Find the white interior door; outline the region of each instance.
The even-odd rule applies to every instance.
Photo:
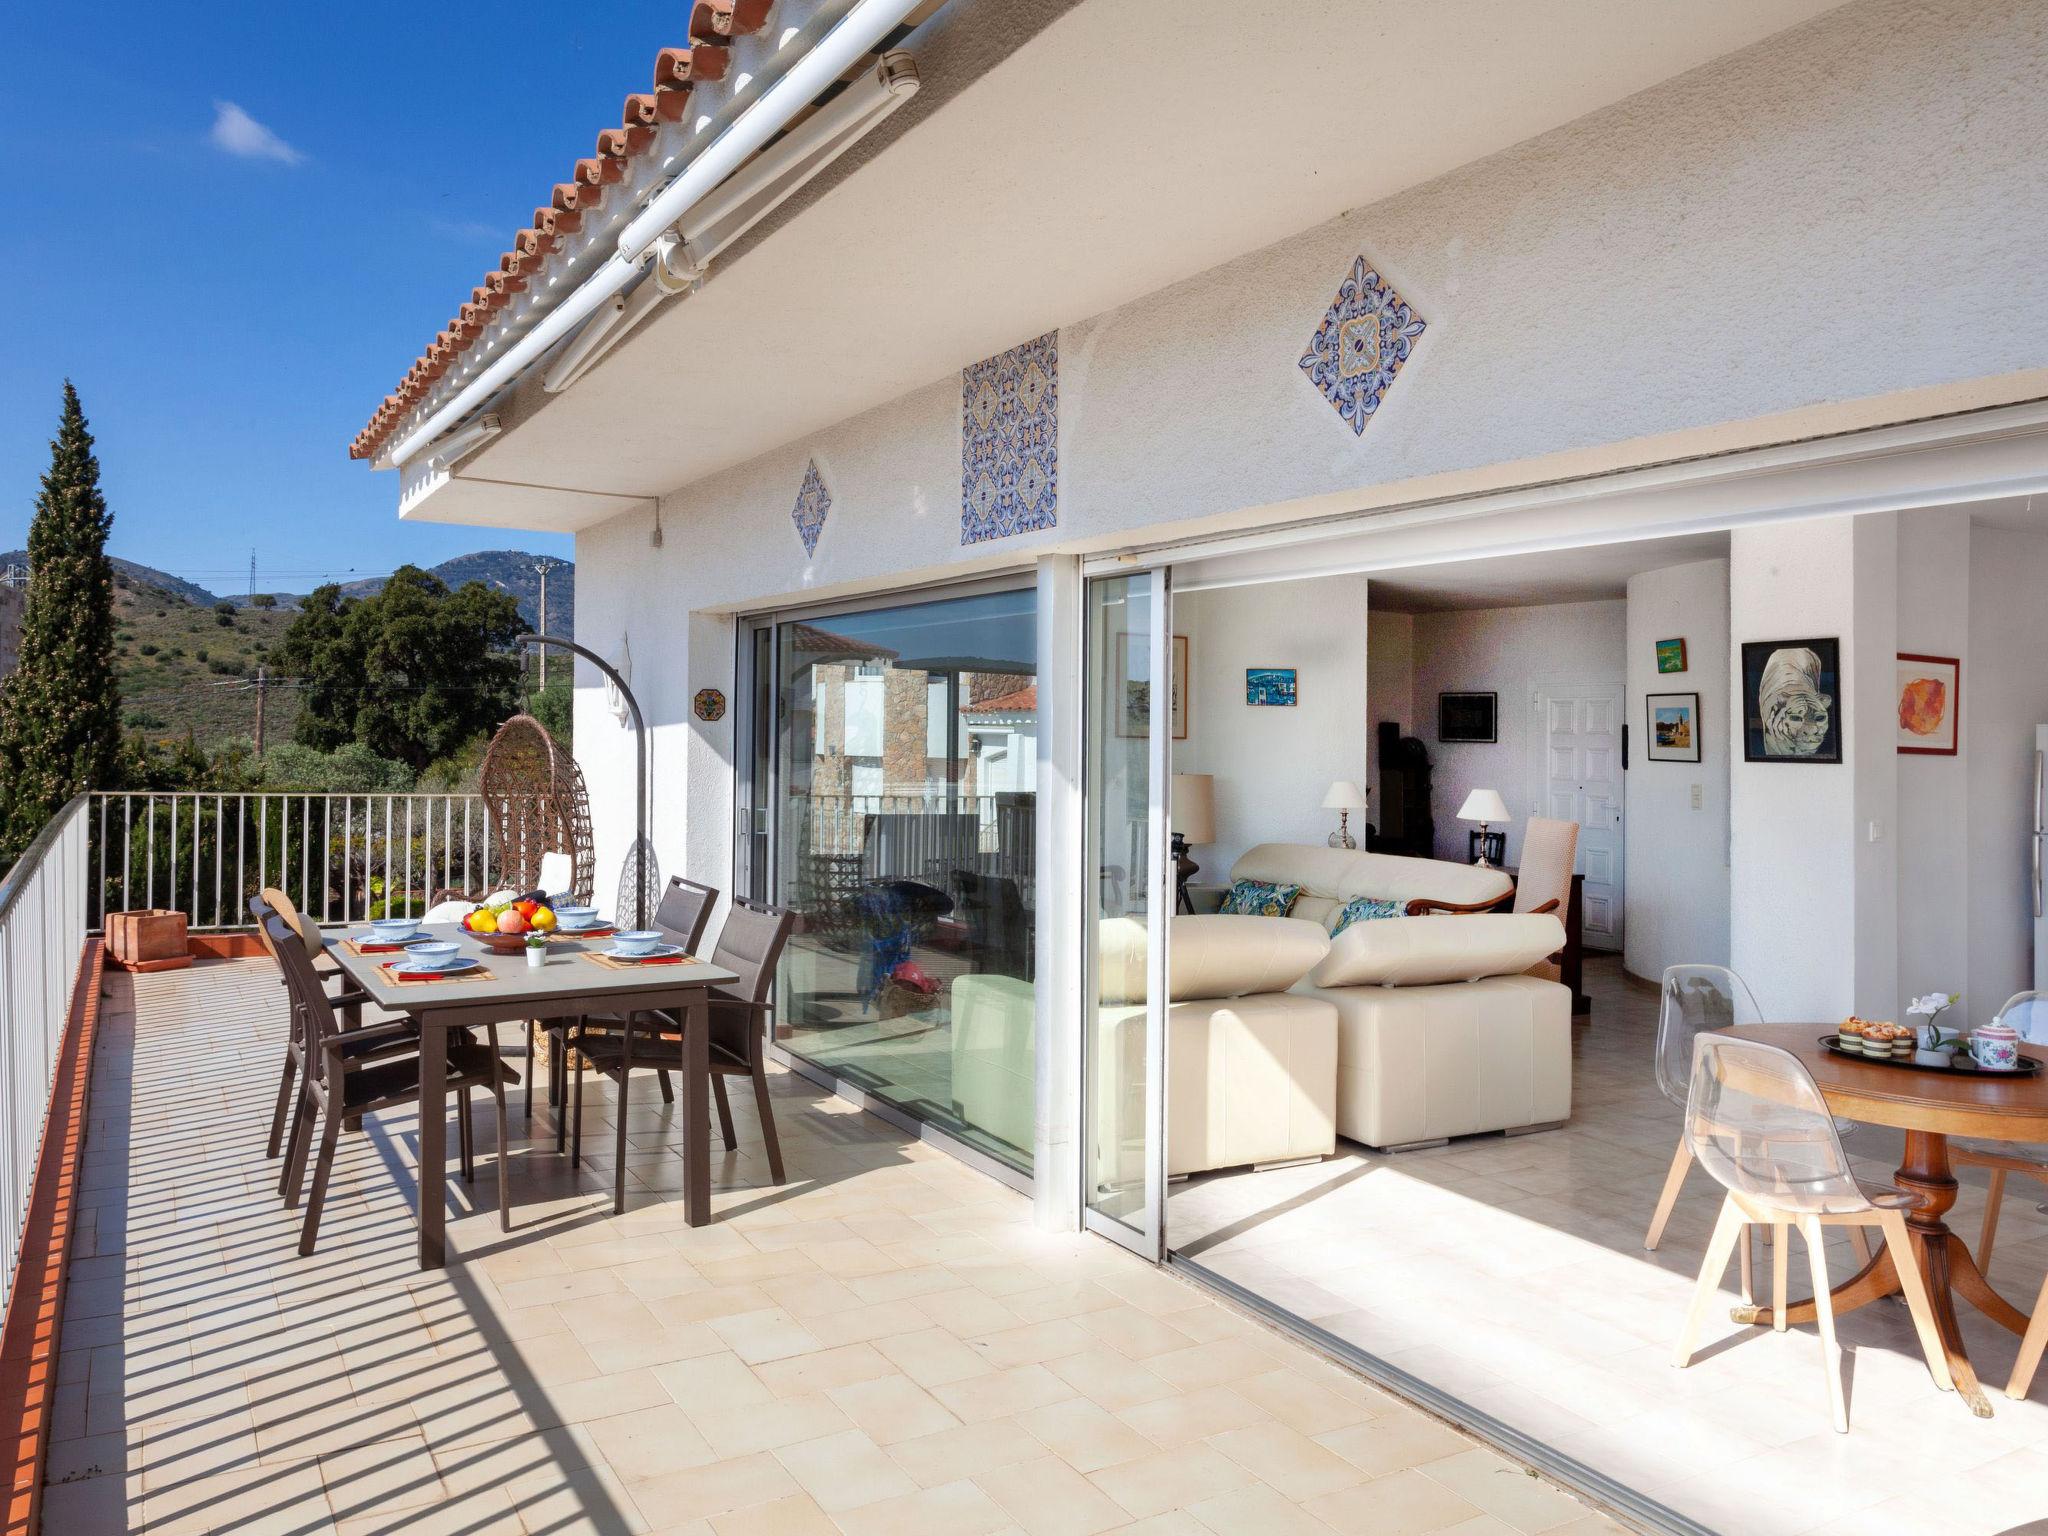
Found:
[[[1624,691],[1621,683],[1543,687],[1534,699],[1542,792],[1531,813],[1579,823],[1577,871],[1583,875],[1583,944],[1589,950],[1621,950],[1624,920],[1623,801],[1621,742]]]

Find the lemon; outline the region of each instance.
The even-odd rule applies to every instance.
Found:
[[[530,915],[528,921],[534,930],[542,932],[552,931],[556,926],[556,917],[552,910],[545,906],[538,906]]]

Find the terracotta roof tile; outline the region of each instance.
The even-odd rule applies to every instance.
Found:
[[[758,31],[767,23],[774,0],[699,0],[689,15],[689,45],[661,49],[653,68],[653,89],[625,97],[618,126],[598,134],[596,155],[576,161],[571,179],[552,188],[549,205],[536,209],[529,228],[517,231],[512,247],[404,374],[398,393],[387,395],[349,447],[351,457],[373,457],[439,379],[447,373],[516,294],[523,292],[564,238],[580,232],[585,214],[601,206],[607,188],[625,180],[630,160],[649,151],[659,126],[686,119],[695,82],[723,80],[731,64],[730,42]]]

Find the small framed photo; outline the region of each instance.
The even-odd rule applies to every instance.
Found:
[[[1741,646],[1744,761],[1837,764],[1843,763],[1843,718],[1838,637],[1744,642]]]
[[[1688,670],[1686,641],[1682,638],[1659,640],[1655,642],[1655,655],[1657,671],[1661,674],[1683,673]]]
[[[1695,692],[1681,693],[1653,693],[1646,695],[1648,760],[1695,763],[1702,761],[1699,718],[1699,695]]]
[[[1445,692],[1439,694],[1438,741],[1445,743],[1491,744],[1498,742],[1497,692]]]
[[[1292,668],[1247,668],[1246,673],[1246,704],[1257,706],[1295,706],[1297,702],[1297,670]]]
[[[1959,742],[1959,658],[1899,653],[1896,658],[1897,752],[1907,755],[1957,755]]]

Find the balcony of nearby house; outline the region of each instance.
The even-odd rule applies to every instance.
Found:
[[[478,1115],[473,1183],[449,1156],[446,1267],[422,1269],[416,1236],[419,1122],[411,1109],[371,1115],[341,1139],[315,1252],[299,1253],[300,1212],[284,1208],[266,1141],[289,1022],[278,963],[254,954],[149,974],[101,970],[97,939],[85,938],[76,995],[65,984],[82,948],[84,813],[76,807],[0,892],[16,1053],[45,1025],[56,1101],[42,1163],[63,1175],[54,1205],[31,1212],[14,1312],[43,1318],[8,1385],[26,1411],[13,1528],[30,1529],[25,1496],[40,1484],[40,1530],[58,1536],[124,1532],[889,1532],[1342,1530],[1592,1532],[1614,1523],[1496,1454],[1184,1281],[1094,1238],[1039,1231],[1025,1197],[789,1072],[770,1076],[788,1180],[775,1184],[749,1094],[732,1095],[736,1150],[713,1147],[713,1220],[690,1227],[682,1197],[681,1110],[643,1073],[623,1100],[603,1078],[585,1079],[582,1166],[556,1150],[557,1108],[513,1088],[506,1143]],[[625,1115],[627,1208],[612,1212],[614,1130]],[[511,1231],[500,1230],[493,1162],[509,1158]]]

